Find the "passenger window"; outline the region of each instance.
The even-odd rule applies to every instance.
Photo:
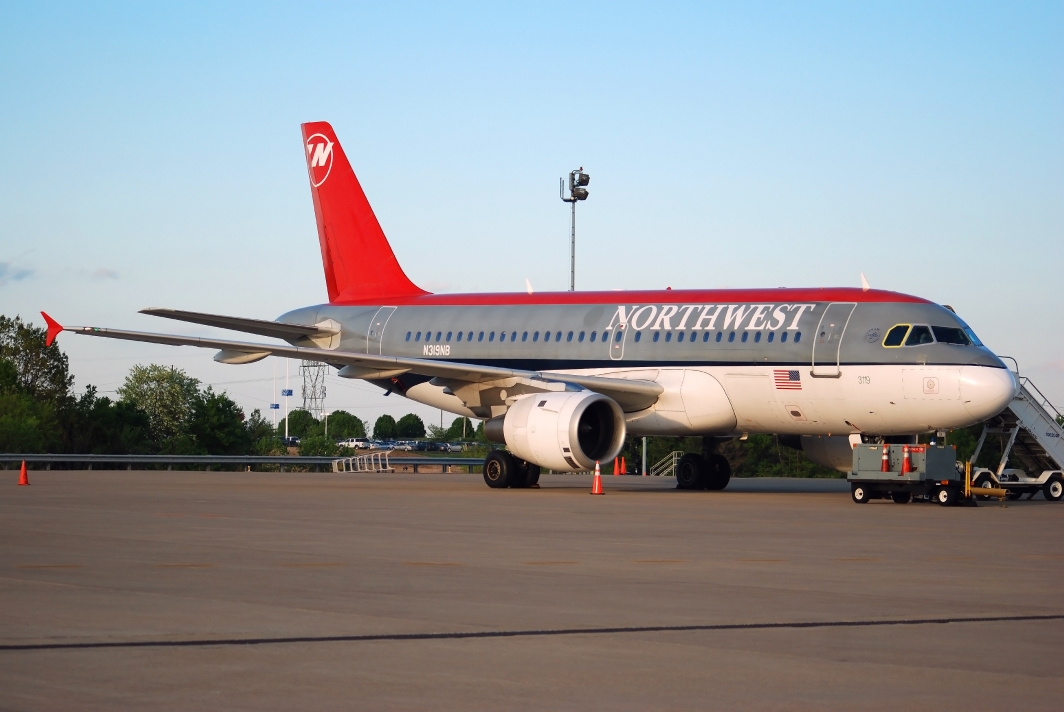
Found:
[[[511,341],[516,341],[517,336],[517,332],[516,331],[512,331],[514,332],[511,332]]]
[[[905,336],[910,329],[910,325],[906,324],[899,324],[890,329],[883,341],[883,346],[890,348],[901,346],[904,341]]]
[[[578,342],[583,342],[585,337],[585,332],[583,331],[582,330],[579,334],[578,338]]]
[[[442,332],[437,332],[436,335],[436,340],[437,342],[441,341]]]
[[[567,337],[567,342],[571,342],[573,340],[574,332],[570,331],[569,330]]]
[[[927,344],[935,342],[929,327],[921,325],[915,325],[911,330],[905,342],[905,346],[911,346]]]
[[[420,340],[422,335],[420,331],[418,333],[417,331],[415,338],[415,342],[421,341]]]
[[[729,343],[734,342],[735,338],[735,332],[730,332],[728,339]]]
[[[799,330],[795,335],[794,339],[794,343],[799,343],[801,338],[801,333]]]
[[[767,338],[768,343],[772,343],[774,339],[774,332],[769,332]]]
[[[504,342],[506,339],[506,334],[505,332],[501,332],[500,335],[500,342]]]
[[[450,342],[452,337],[452,333],[450,330],[448,333],[447,331],[446,341],[449,342]]]
[[[412,336],[412,332],[408,331],[406,334],[406,336],[405,340],[409,342],[410,341]]]
[[[596,338],[596,333],[598,332],[592,331],[589,338],[591,342],[595,342]]]
[[[551,332],[547,331],[548,332],[544,332],[544,341],[546,342],[550,342]]]
[[[708,331],[703,333],[703,343],[708,343],[710,337],[710,333]]]
[[[658,332],[654,332],[653,336],[653,340],[655,343],[659,341],[660,333]]]
[[[785,343],[787,341],[788,335],[786,331],[784,331],[781,335],[780,339],[781,343]]]
[[[677,335],[677,341],[681,343],[684,339],[684,332],[680,331]]]
[[[555,336],[555,341],[560,342],[562,338],[562,331],[558,331]],[[571,333],[570,331],[570,335],[571,337]]]
[[[743,332],[741,339],[743,343],[747,342],[749,336],[749,332]]]
[[[671,330],[670,332],[666,332],[665,339],[666,342],[670,342],[672,338]]]
[[[761,338],[761,332],[759,331],[755,333],[754,339],[755,343],[759,343]]]
[[[522,335],[522,342],[526,342],[528,337],[528,333],[526,330]]]
[[[624,332],[619,330],[616,333],[614,341],[616,342],[620,342],[622,340]]]
[[[495,336],[495,332],[493,330],[489,335],[489,342],[495,341],[494,340]]]
[[[467,336],[467,341],[472,341],[473,339],[473,333],[474,332],[470,331]]]
[[[954,327],[949,327],[931,326],[936,341],[942,343],[960,345],[970,345],[970,341],[962,329]]]
[[[634,338],[635,342],[640,342],[641,338],[641,332],[637,331]]]
[[[481,331],[478,336],[478,342],[482,342],[484,338],[484,333],[485,332]]]
[[[717,332],[715,339],[715,341],[719,343],[722,339],[722,332]]]
[[[536,331],[533,335],[533,342],[537,342],[539,338],[540,332]]]
[[[463,337],[463,332],[458,332],[457,336],[457,340],[460,342],[462,341]]]

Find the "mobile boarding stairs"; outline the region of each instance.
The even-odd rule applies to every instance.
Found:
[[[987,421],[971,458],[974,464],[988,435],[999,435],[1003,442],[1002,455],[996,468],[975,468],[972,472],[972,484],[976,487],[999,487],[1006,490],[1008,499],[1018,499],[1025,493],[1031,498],[1039,491],[1043,491],[1047,500],[1059,500],[1064,494],[1064,422],[1064,417],[1034,385],[1028,378],[1017,376],[1020,384],[1020,392],[1005,410]],[[1023,465],[1024,469],[1006,469],[1010,454]]]

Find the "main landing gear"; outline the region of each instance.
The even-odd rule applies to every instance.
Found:
[[[725,489],[730,481],[731,475],[730,465],[724,456],[714,451],[718,441],[710,438],[703,438],[703,454],[688,453],[681,457],[676,469],[677,488],[698,490],[702,489],[717,491]]]
[[[530,488],[538,485],[541,470],[539,466],[514,457],[510,452],[496,450],[489,453],[486,457],[483,468],[483,476],[487,485],[492,488]]]

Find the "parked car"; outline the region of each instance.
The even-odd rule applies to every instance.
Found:
[[[432,443],[425,441],[418,441],[413,444],[412,450],[418,452],[425,452],[430,450]]]
[[[287,447],[298,447],[300,442],[300,438],[293,436],[285,438],[281,439],[283,444]]]
[[[400,441],[396,443],[396,444],[394,449],[400,451],[412,451],[414,448],[414,443],[411,441]]]
[[[455,443],[440,443],[440,451],[455,453],[464,451],[464,446],[460,443]]]

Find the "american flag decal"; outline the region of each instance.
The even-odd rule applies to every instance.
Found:
[[[800,374],[798,370],[774,370],[773,373],[776,388],[780,390],[802,390],[800,378]]]

